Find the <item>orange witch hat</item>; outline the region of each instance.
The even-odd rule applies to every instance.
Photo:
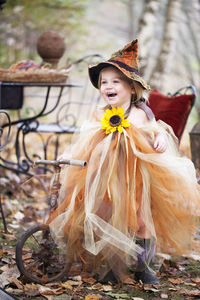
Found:
[[[118,69],[127,77],[138,82],[142,85],[144,89],[149,90],[151,90],[149,86],[144,80],[141,76],[138,69],[138,40],[136,39],[129,43],[122,49],[112,54],[111,58],[108,60],[100,63],[96,65],[92,66],[89,67],[89,73],[90,79],[93,85],[97,88],[98,88],[98,84],[100,71],[104,68],[109,66],[110,65],[114,66]]]

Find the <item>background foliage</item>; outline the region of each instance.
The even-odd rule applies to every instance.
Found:
[[[19,60],[26,59],[31,59],[39,61],[36,50],[36,43],[39,36],[43,32],[51,29],[59,32],[65,36],[68,44],[71,46],[75,47],[77,39],[77,36],[80,36],[85,33],[81,25],[81,21],[84,16],[85,10],[87,6],[87,1],[57,0],[36,0],[32,1],[20,0],[8,0],[1,15],[0,32],[0,41],[1,45],[0,50],[0,63],[1,67],[7,67]]]

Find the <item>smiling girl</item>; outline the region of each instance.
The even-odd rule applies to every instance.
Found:
[[[158,285],[159,281],[152,269],[152,262],[155,250],[171,254],[182,254],[189,255],[191,251],[198,251],[195,241],[195,231],[198,225],[200,206],[200,190],[196,180],[194,166],[189,159],[180,157],[177,147],[177,140],[170,126],[160,121],[156,122],[153,113],[146,104],[142,93],[150,88],[140,75],[138,70],[137,51],[137,39],[113,55],[109,60],[90,67],[89,74],[92,84],[99,90],[107,106],[97,109],[94,115],[94,119],[83,126],[78,141],[66,150],[66,157],[76,159],[87,160],[87,168],[68,166],[63,172],[59,206],[50,216],[48,222],[55,239],[67,253],[68,262],[79,260],[83,261],[101,281],[114,280],[122,281],[134,268],[135,280]]]
[[[100,92],[103,98],[108,105],[107,107],[114,107],[119,108],[120,106],[128,117],[130,122],[137,127],[142,126],[150,122],[156,122],[153,114],[148,107],[144,105],[144,98],[142,98],[143,89],[138,83],[131,80],[125,76],[115,67],[106,66],[100,73],[99,79],[99,86]],[[166,143],[165,139],[162,134],[158,134],[154,142],[154,149],[158,152],[164,152],[166,149]],[[143,110],[144,106],[147,109]],[[141,107],[142,105],[143,109]]]

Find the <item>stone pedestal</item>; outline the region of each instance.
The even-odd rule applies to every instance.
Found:
[[[47,31],[42,34],[38,39],[37,44],[37,51],[39,55],[40,55],[44,63],[48,63],[51,64],[51,68],[52,68],[56,69],[59,61],[60,59],[63,55],[65,51],[65,46],[64,37],[58,33],[54,31]]]

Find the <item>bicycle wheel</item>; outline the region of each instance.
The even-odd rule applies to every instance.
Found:
[[[38,224],[31,227],[23,233],[20,237],[17,242],[16,249],[16,263],[21,273],[29,280],[36,283],[46,283],[61,280],[70,268],[70,265],[66,263],[65,255],[60,255],[58,247],[52,238],[49,230],[49,226],[44,224]]]

